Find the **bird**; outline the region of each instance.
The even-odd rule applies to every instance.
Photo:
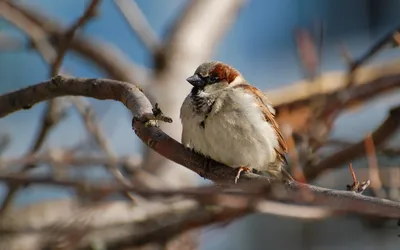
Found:
[[[180,111],[180,116],[182,127],[181,142],[185,147],[214,160],[236,169],[235,184],[237,182],[242,172],[252,172],[254,171],[264,173],[275,179],[284,180],[293,180],[290,174],[285,170],[287,146],[284,138],[275,119],[275,110],[262,91],[247,82],[242,74],[235,68],[221,61],[208,61],[199,65],[193,74],[186,79],[193,87],[182,103]]]

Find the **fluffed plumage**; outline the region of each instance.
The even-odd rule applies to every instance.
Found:
[[[193,76],[189,77],[187,81],[192,84],[193,88],[182,104],[180,115],[183,128],[181,140],[184,146],[190,148],[199,153],[231,167],[240,169],[239,173],[244,168],[254,169],[267,173],[272,177],[293,180],[284,168],[285,158],[287,147],[284,139],[274,118],[274,110],[263,93],[255,87],[249,84],[237,70],[226,64],[216,61],[202,63],[196,70]]]

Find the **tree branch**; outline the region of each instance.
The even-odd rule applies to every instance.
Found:
[[[322,73],[319,80],[312,83],[306,80],[302,80],[285,86],[278,89],[267,90],[266,95],[277,110],[284,108],[294,108],[308,105],[313,96],[324,95],[332,95],[346,88],[346,82],[345,80],[347,76],[346,72],[338,71]],[[357,95],[358,89],[357,87],[360,87],[360,92],[364,92],[365,98],[356,101],[363,101],[382,93],[389,88],[398,88],[400,80],[400,60],[395,60],[381,64],[361,67],[357,69],[357,74],[354,80],[354,86],[347,91],[352,95]],[[380,87],[381,83],[385,85],[385,87]]]
[[[106,72],[111,78],[134,83],[136,84],[145,78],[146,73],[139,67],[133,63],[117,48],[110,44],[89,38],[82,35],[77,35],[70,43],[70,49],[88,59],[98,67]],[[24,6],[15,2],[8,1],[6,2],[1,2],[1,9],[18,13],[20,18],[16,19],[14,14],[9,20],[11,24],[16,24],[21,21],[33,23],[41,27],[46,34],[45,39],[50,39],[50,42],[55,46],[60,46],[61,42],[64,38],[65,32],[65,28],[56,21],[46,16],[39,11]]]
[[[315,166],[305,167],[304,172],[308,181],[311,181],[324,172],[328,170],[347,163],[356,158],[361,156],[365,154],[364,140],[361,141],[342,150],[324,159]],[[384,142],[399,128],[400,124],[400,106],[390,110],[388,118],[381,124],[371,136],[375,144],[376,149]]]
[[[153,109],[149,101],[140,89],[131,84],[112,80],[103,79],[66,78],[59,76],[48,81],[28,87],[0,96],[0,118],[17,111],[28,105],[33,105],[41,101],[56,97],[67,95],[81,95],[102,100],[109,99],[119,101],[125,105],[132,113],[134,117],[133,126],[136,133],[143,142],[160,154],[177,163],[182,165],[195,172],[217,183],[231,185],[233,184],[236,173],[234,169],[206,158],[185,148],[179,143],[161,131],[157,126],[157,122],[146,118],[153,115]],[[354,202],[358,204],[356,210],[360,212],[373,213],[385,211],[384,216],[393,217],[400,217],[400,204],[386,200],[359,195],[351,192],[331,190],[304,184],[293,182],[288,184],[289,189],[296,190],[309,190],[314,194],[313,202],[332,205],[339,202],[340,206],[344,206],[348,202]],[[247,183],[246,186],[250,183],[257,183],[257,180],[265,184],[271,181],[269,178],[251,173],[246,173],[239,179],[239,183]],[[379,140],[373,139],[378,144]],[[388,123],[394,123],[389,119]],[[393,112],[393,115],[398,113]],[[372,202],[374,205],[370,206]]]
[[[0,248],[5,245],[9,249],[15,249],[11,246],[21,245],[27,240],[23,237],[30,237],[29,249],[43,249],[44,245],[49,245],[53,242],[63,242],[65,246],[71,244],[80,249],[91,249],[90,245],[97,244],[106,245],[108,249],[119,249],[126,247],[138,246],[154,242],[163,242],[191,229],[219,222],[227,222],[251,213],[275,214],[280,216],[299,217],[305,219],[322,219],[332,215],[341,214],[328,208],[320,207],[307,207],[257,199],[252,196],[243,196],[232,194],[224,194],[205,187],[192,192],[191,199],[182,199],[170,201],[151,201],[135,206],[125,202],[106,202],[99,204],[90,204],[85,206],[73,201],[56,201],[40,203],[9,212],[0,222]],[[181,196],[181,190],[172,190],[168,193],[155,191],[148,193],[150,196],[158,193],[166,195]],[[78,233],[79,237],[74,239],[74,233]],[[35,244],[31,244],[34,238]]]
[[[350,62],[349,67],[348,80],[347,84],[350,88],[353,84],[354,86],[354,80],[353,82],[355,72],[360,66],[364,64],[369,60],[387,45],[394,42],[394,35],[400,30],[400,26],[398,26],[383,36],[368,50],[358,59]]]
[[[47,41],[46,34],[41,28],[34,24],[33,25],[27,20],[17,11],[7,5],[7,2],[0,2],[0,14],[10,21],[14,21],[17,27],[26,32],[29,36],[34,46],[41,55],[45,62],[51,64],[50,77],[55,76],[59,73],[60,66],[77,30],[82,27],[93,17],[100,0],[92,0],[82,15],[66,32],[62,41],[62,44],[57,52],[53,50],[52,46]],[[48,134],[60,121],[64,116],[65,108],[63,104],[63,100],[53,99],[48,102],[42,118],[42,124],[34,143],[28,154],[33,154],[39,150],[43,144]],[[4,199],[0,211],[0,215],[6,210],[8,209],[19,188],[18,186],[9,186],[9,190],[7,195]],[[35,165],[25,165],[22,170],[23,174],[35,167]]]
[[[45,33],[43,29],[36,24],[24,19],[20,13],[14,11],[11,15],[14,19],[19,28],[23,30],[32,40],[32,42],[45,62],[51,65],[50,75],[53,76],[58,73],[60,67],[65,54],[70,47],[76,33],[78,29],[82,28],[88,21],[95,16],[100,0],[92,0],[80,18],[79,18],[65,31],[64,38],[61,45],[56,52],[46,39],[44,39]],[[115,155],[110,147],[107,143],[98,125],[93,121],[97,119],[94,111],[89,104],[79,98],[69,98],[68,100],[75,106],[82,118],[87,129],[95,139],[96,141],[109,158],[108,163],[104,164],[114,177],[123,184],[131,183],[121,174],[116,164],[117,160]],[[17,191],[16,187],[10,189],[3,205],[3,211],[10,204]],[[55,100],[51,100],[49,103],[48,109],[52,108],[55,104]],[[30,167],[24,168],[24,172],[34,167],[33,165],[28,166]],[[135,200],[129,193],[125,194],[132,200]],[[8,11],[13,11],[12,7]],[[46,120],[43,121],[47,124]]]
[[[161,44],[155,33],[153,31],[139,7],[135,0],[115,0],[113,1],[123,15],[126,21],[134,32],[139,38],[143,44],[149,51],[150,53],[155,54],[161,48]]]
[[[92,154],[94,155],[80,155],[69,150],[57,149],[53,149],[40,153],[28,155],[25,155],[22,157],[3,159],[0,160],[0,171],[9,171],[17,169],[17,166],[24,165],[31,165],[50,164],[55,163],[62,166],[67,165],[80,166],[101,165],[105,165],[109,163],[109,157],[107,156]],[[128,167],[133,170],[139,166],[140,161],[140,157],[136,156],[124,156],[117,158],[115,164],[120,165],[124,165]]]
[[[64,57],[70,46],[70,44],[74,37],[77,30],[84,26],[91,19],[96,15],[98,4],[99,6],[100,0],[91,0],[90,4],[88,6],[81,17],[76,20],[65,33],[57,52],[57,55],[52,63],[51,74],[51,76],[55,76],[60,73],[59,72],[60,67]]]
[[[255,179],[248,175],[247,185],[238,185],[242,192],[234,192],[218,186],[206,186],[194,188],[161,190],[142,189],[131,186],[125,186],[118,184],[104,182],[100,184],[94,184],[72,180],[55,179],[44,177],[30,177],[14,175],[0,175],[0,181],[22,185],[27,184],[45,185],[74,188],[87,195],[102,194],[107,194],[130,191],[147,198],[162,197],[166,198],[177,197],[184,197],[198,200],[210,204],[214,204],[218,199],[218,195],[224,195],[246,199],[248,201],[239,204],[248,204],[252,202],[248,199],[254,198],[269,199],[281,201],[288,201],[303,204],[323,206],[331,209],[335,211],[349,212],[372,215],[396,219],[400,217],[400,203],[384,199],[361,195],[355,192],[343,191],[324,188],[311,185],[294,182],[287,183],[286,187],[276,182],[270,182],[271,180],[266,177],[262,177]],[[239,203],[237,202],[222,202],[228,206],[234,206]],[[309,192],[313,196],[307,196],[305,192]]]

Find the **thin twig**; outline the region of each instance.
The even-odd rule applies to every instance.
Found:
[[[400,26],[398,26],[394,29],[393,29],[389,32],[383,36],[376,42],[375,42],[369,50],[364,53],[361,57],[350,63],[349,68],[348,79],[347,86],[350,87],[354,85],[354,74],[357,69],[362,65],[364,64],[374,56],[385,47],[385,46],[394,41],[395,37],[393,36],[400,30]]]
[[[368,180],[361,182],[357,180],[356,175],[352,166],[352,163],[349,164],[349,169],[352,177],[353,183],[350,185],[348,185],[346,186],[347,190],[352,191],[356,193],[360,194],[365,191],[366,188],[370,185],[371,181],[369,180]]]
[[[344,43],[341,43],[340,46],[340,53],[345,63],[349,68],[352,62],[353,62],[353,58],[347,47]]]
[[[77,19],[75,23],[71,25],[71,26],[66,32],[57,52],[57,55],[52,63],[51,72],[51,76],[55,76],[57,75],[64,57],[70,46],[71,42],[72,41],[77,30],[81,28],[96,15],[98,4],[99,6],[100,0],[91,0],[90,4],[88,5],[83,14],[79,19]]]

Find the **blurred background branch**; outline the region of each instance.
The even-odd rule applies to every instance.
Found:
[[[385,27],[367,38],[351,25],[361,25],[358,20],[366,16],[369,29],[381,25],[378,15],[391,16],[384,10],[397,8],[395,1],[353,3],[338,1],[327,8],[327,3],[309,0],[300,4],[293,0],[289,8],[283,1],[200,0],[161,2],[128,0],[102,1],[98,0],[51,4],[43,0],[29,2],[0,0],[0,42],[0,62],[15,73],[11,81],[0,68],[0,79],[7,84],[16,84],[21,74],[27,77],[18,83],[24,86],[40,82],[58,74],[100,78],[105,77],[140,86],[152,104],[158,103],[165,115],[172,117],[173,124],[159,122],[160,129],[176,140],[180,140],[179,108],[190,89],[185,80],[201,62],[214,58],[225,61],[239,68],[253,84],[263,88],[276,110],[277,119],[290,146],[289,169],[298,181],[334,189],[331,194],[349,198],[339,202],[307,192],[295,185],[300,191],[285,200],[282,189],[251,189],[252,195],[223,194],[209,186],[191,189],[201,183],[195,173],[175,163],[192,164],[196,173],[214,180],[231,173],[218,167],[205,174],[203,158],[184,151],[172,152],[176,142],[158,137],[158,130],[147,130],[136,123],[135,130],[144,143],[138,141],[130,130],[130,120],[121,108],[108,101],[97,102],[83,97],[66,97],[51,99],[43,108],[35,107],[1,119],[0,127],[11,126],[0,134],[0,196],[2,200],[0,224],[2,235],[0,249],[39,249],[56,246],[60,249],[128,249],[132,247],[144,249],[257,249],[257,245],[267,245],[273,248],[317,249],[328,245],[333,249],[361,249],[374,244],[387,249],[398,249],[396,234],[388,217],[395,217],[398,205],[384,199],[400,200],[400,175],[398,91],[400,84],[400,64],[397,56],[399,19],[388,21]],[[81,184],[63,200],[54,200],[55,194],[64,185],[44,185],[36,199],[28,197],[38,187],[30,182],[47,178],[52,183],[67,181]],[[362,195],[342,190],[353,181],[347,167],[352,162],[358,181],[372,181]],[[20,53],[33,53],[44,61],[39,77],[37,66],[25,57],[14,66]],[[94,182],[98,187],[117,186],[117,192],[87,190]],[[379,213],[364,213],[375,206],[376,202],[387,208]],[[335,26],[355,35],[354,41],[340,35]],[[382,231],[372,231],[357,224],[360,219],[370,226],[379,227]],[[33,135],[33,142],[26,139],[27,133],[19,124],[26,124]],[[21,87],[3,85],[3,94]],[[53,6],[76,6],[62,13]],[[160,193],[169,191],[177,193],[166,198]],[[218,225],[202,231],[193,231],[212,224]],[[284,241],[275,235],[281,231],[285,232]],[[161,20],[161,27],[156,18],[169,15],[169,19]],[[243,177],[252,183],[257,175]],[[298,66],[302,76],[292,76]],[[182,193],[195,191],[202,193],[188,196]],[[23,108],[29,108],[35,103],[27,103]],[[357,236],[358,243],[348,243]],[[14,122],[20,115],[23,122]],[[86,136],[90,143],[81,143]],[[122,201],[125,197],[136,202]],[[331,192],[319,187],[320,192]],[[294,48],[288,50],[285,42]]]

